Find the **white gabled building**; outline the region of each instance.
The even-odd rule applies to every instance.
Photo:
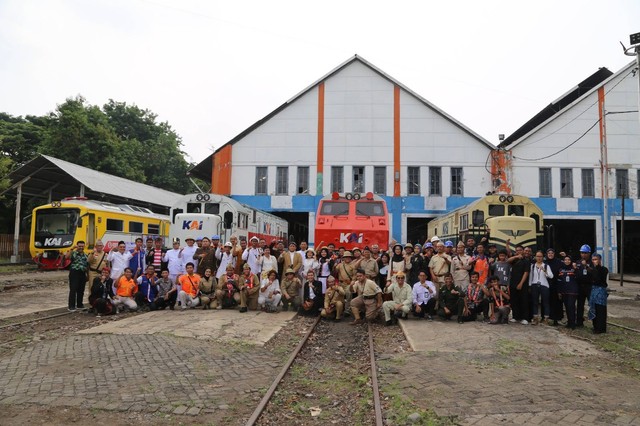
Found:
[[[625,272],[640,273],[640,195],[638,184],[640,177],[640,129],[638,107],[638,71],[635,61],[615,73],[602,68],[542,111],[500,145],[499,155],[505,184],[512,192],[529,196],[542,208],[548,230],[548,244],[575,253],[582,244],[588,244],[603,255],[606,264],[613,273],[618,271],[619,263],[621,208],[623,191],[625,196]]]
[[[296,239],[313,241],[313,227],[316,209],[322,196],[334,192],[373,192],[385,197],[391,215],[392,237],[399,241],[425,241],[427,219],[481,197],[491,189],[491,176],[485,166],[490,153],[495,147],[471,130],[364,59],[355,55],[218,149],[190,172],[212,183],[212,192],[229,195],[239,201],[286,218],[291,222],[290,231]]]

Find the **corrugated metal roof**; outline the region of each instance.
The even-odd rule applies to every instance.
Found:
[[[50,190],[52,199],[59,199],[70,196],[80,196],[80,185],[84,185],[84,195],[89,198],[148,207],[153,210],[166,210],[182,197],[183,195],[94,170],[47,155],[40,155],[22,166],[8,175],[13,186],[10,190],[14,189],[17,183],[26,179],[23,185],[22,193],[26,196],[47,199]]]

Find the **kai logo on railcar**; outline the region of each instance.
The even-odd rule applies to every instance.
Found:
[[[203,221],[193,220],[184,220],[182,226],[182,230],[202,230],[203,226]]]
[[[62,238],[60,237],[57,238],[55,237],[51,238],[45,238],[44,242],[44,246],[58,246],[62,245]]]
[[[339,242],[342,243],[362,243],[364,239],[364,237],[363,233],[341,233],[340,235]]]

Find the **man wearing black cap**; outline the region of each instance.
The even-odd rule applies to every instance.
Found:
[[[154,241],[154,247],[147,252],[146,259],[146,265],[153,265],[159,278],[160,271],[163,269],[167,269],[167,262],[163,261],[163,258],[167,250],[163,245],[163,239],[160,237],[156,237]]]

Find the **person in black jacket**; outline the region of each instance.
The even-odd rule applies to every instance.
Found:
[[[113,292],[113,281],[110,277],[110,269],[105,267],[102,271],[100,276],[95,278],[92,284],[91,291],[89,298],[89,302],[95,311],[97,316],[115,313],[115,309],[112,304]]]
[[[608,277],[609,272],[607,268],[601,265],[601,254],[593,254],[591,261],[593,266],[592,271],[592,278],[591,293],[589,299],[589,309],[588,318],[593,321],[593,334],[606,333],[607,309],[607,299],[608,295],[606,290]]]
[[[549,298],[550,302],[550,312],[548,313],[544,312],[543,314],[548,316],[549,319],[553,321],[553,325],[557,326],[559,321],[563,319],[563,305],[559,290],[561,286],[559,275],[559,271],[564,265],[563,260],[558,258],[555,254],[555,249],[549,248],[546,252],[546,262],[553,274],[553,278],[549,280],[550,290],[550,294]]]
[[[305,281],[303,285],[303,298],[302,304],[299,310],[300,314],[316,316],[318,315],[323,305],[322,286],[322,282],[315,279],[315,274],[313,270],[308,270]]]

